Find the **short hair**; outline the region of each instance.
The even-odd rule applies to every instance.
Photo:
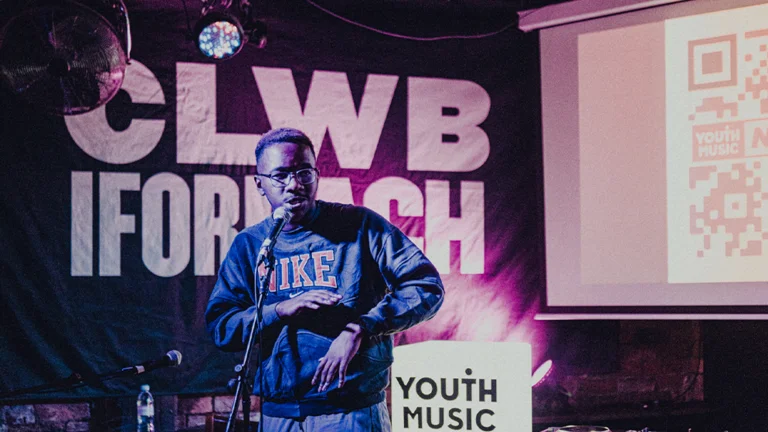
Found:
[[[308,147],[311,151],[313,156],[316,157],[314,147],[309,137],[300,130],[292,128],[279,128],[270,131],[263,135],[255,147],[255,154],[257,163],[266,148],[276,144],[285,143],[292,143]]]

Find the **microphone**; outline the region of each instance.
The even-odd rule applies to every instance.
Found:
[[[284,207],[280,207],[276,208],[272,216],[275,222],[268,237],[266,237],[262,243],[256,262],[257,266],[262,263],[262,261],[266,259],[273,246],[273,244],[285,225],[287,223],[293,218],[293,214]]]
[[[120,370],[121,374],[130,375],[135,375],[161,368],[178,366],[181,362],[182,358],[182,354],[176,350],[171,350],[164,355],[161,359],[148,361],[138,365],[127,367]]]

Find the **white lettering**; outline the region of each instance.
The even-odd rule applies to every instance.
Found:
[[[215,253],[215,244],[217,237],[219,241],[219,252],[218,263],[222,262],[237,233],[234,226],[239,220],[240,210],[239,189],[235,181],[229,177],[221,175],[198,175],[194,176],[195,212],[194,232],[195,240],[195,275],[214,275],[216,258]],[[218,198],[218,206],[215,204]]]
[[[215,164],[238,165],[255,165],[255,156],[253,150],[261,135],[238,133],[224,133],[216,131],[216,102],[217,98],[216,85],[216,66],[212,64],[199,64],[178,62],[177,67],[177,162],[181,164]]]
[[[358,114],[355,108],[347,76],[344,72],[314,71],[303,112],[301,108],[294,80],[290,69],[253,67],[253,72],[272,128],[283,127],[295,127],[305,132],[315,145],[318,155],[327,129],[330,136],[340,167],[346,169],[370,169],[373,159],[394,93],[398,78],[394,76],[372,74],[368,76]]]
[[[98,219],[94,221],[93,172],[76,172],[72,173],[71,272],[73,276],[94,276],[94,223],[98,224],[98,276],[121,276],[121,235],[136,233],[137,224],[136,215],[122,213],[124,192],[141,191],[141,208],[142,260],[147,269],[158,276],[167,277],[178,275],[187,267],[194,252],[194,275],[215,275],[216,261],[221,262],[235,237],[240,215],[240,199],[245,199],[246,226],[259,222],[271,214],[268,202],[258,195],[251,176],[245,177],[245,197],[241,198],[237,183],[229,177],[220,175],[195,175],[193,183],[195,200],[192,205],[190,186],[175,173],[158,173],[141,185],[140,173],[98,172]],[[415,244],[424,250],[442,274],[450,273],[450,243],[457,240],[460,247],[460,272],[464,274],[484,273],[484,191],[483,182],[460,182],[460,216],[451,218],[449,183],[443,180],[427,180],[424,194],[414,183],[399,177],[386,177],[374,182],[362,192],[364,204],[390,220],[390,202],[397,202],[397,216],[424,218],[424,237],[412,237]],[[353,203],[350,178],[323,178],[325,194],[343,198],[342,202]],[[302,273],[309,256],[293,263],[294,287],[317,282]],[[314,262],[316,272],[325,272],[324,263]],[[320,275],[320,282],[332,284],[331,278]],[[287,272],[288,264],[283,262],[282,272]],[[131,203],[140,201],[137,196]]]
[[[100,161],[113,164],[126,164],[135,162],[147,156],[158,144],[165,127],[165,120],[139,119],[132,119],[129,127],[122,131],[116,131],[108,124],[106,114],[106,104],[90,112],[75,116],[65,116],[64,119],[68,130],[75,143],[88,155]],[[157,104],[166,104],[165,98],[158,80],[148,68],[134,59],[127,67],[122,87],[130,96],[132,101],[136,103]]]
[[[363,202],[364,205],[380,214],[387,219],[391,221],[390,207],[390,202],[394,200],[397,204],[397,212],[399,216],[408,217],[424,217],[424,198],[420,189],[414,184],[408,180],[398,177],[386,177],[376,181],[369,185],[365,192]],[[420,249],[424,250],[424,241],[423,237],[409,237]]]
[[[485,120],[490,110],[490,96],[480,85],[470,81],[433,78],[413,78],[408,79],[408,142],[407,169],[413,171],[465,172],[473,171],[483,165],[490,154],[490,143],[487,135],[478,125]]]
[[[460,217],[450,217],[449,182],[440,180],[426,180],[426,224],[425,228],[426,246],[426,253],[440,273],[450,273],[450,241],[460,241],[460,274],[484,274],[484,253],[485,249],[484,240],[484,186],[482,182],[464,181],[460,183]]]
[[[121,233],[135,233],[135,215],[121,214],[121,191],[140,191],[140,173],[113,173],[107,172],[100,173],[99,180],[99,217],[100,221],[99,240],[99,275],[104,276],[121,276]]]
[[[71,276],[93,276],[93,270],[93,176],[92,172],[80,172],[72,171],[71,176],[71,191],[72,195],[71,212]]]
[[[148,179],[142,189],[142,258],[145,265],[155,275],[163,277],[169,277],[177,275],[188,265],[190,258],[190,190],[182,178],[175,174],[169,173],[159,173]],[[164,232],[163,227],[163,200],[167,192],[168,208],[167,215],[169,219],[167,236],[168,240],[168,255],[164,254],[163,247]]]
[[[317,198],[329,202],[337,202],[345,204],[354,204],[351,182],[349,178],[336,178],[326,177],[319,180]]]

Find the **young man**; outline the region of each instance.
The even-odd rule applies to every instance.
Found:
[[[264,430],[271,432],[304,431],[390,431],[384,390],[389,383],[389,367],[392,362],[392,335],[433,317],[442,303],[444,291],[438,272],[422,253],[401,231],[377,214],[363,207],[317,201],[318,173],[313,145],[306,135],[296,129],[278,129],[265,134],[256,146],[257,172],[255,179],[259,193],[267,198],[273,210],[283,206],[292,215],[274,245],[274,273],[263,305],[262,340],[263,361],[257,371],[254,392],[263,397]],[[235,239],[222,265],[206,311],[207,327],[217,346],[225,350],[244,350],[256,312],[254,286],[265,269],[255,263],[264,238],[268,236],[274,222],[271,217],[258,224],[244,229]]]

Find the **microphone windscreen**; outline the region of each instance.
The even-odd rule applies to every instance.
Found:
[[[182,355],[179,351],[175,350],[171,350],[165,355],[170,359],[169,364],[169,366],[173,366],[173,367],[177,366],[181,363],[182,359]]]
[[[279,220],[283,219],[287,222],[291,222],[290,221],[294,215],[284,207],[282,206],[276,209],[273,213],[273,219],[275,220]]]

